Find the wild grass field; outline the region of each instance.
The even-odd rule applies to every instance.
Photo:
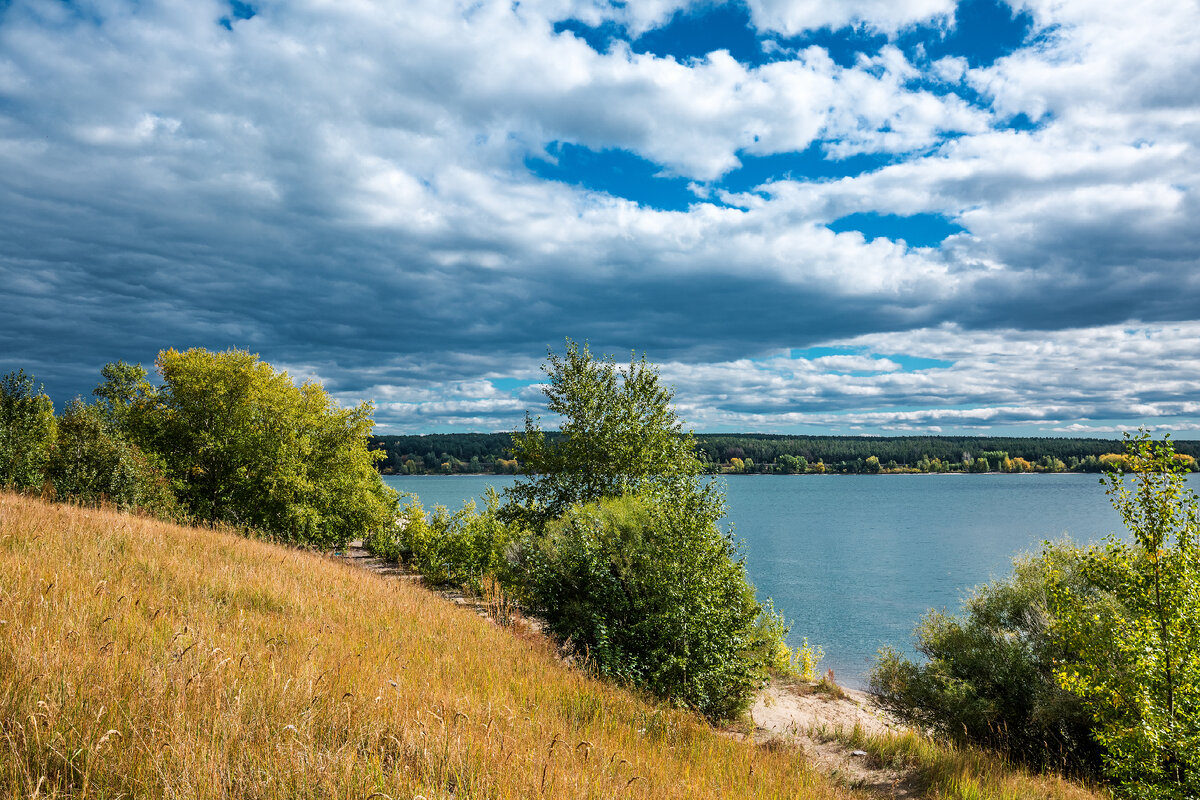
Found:
[[[614,798],[832,798],[861,796],[810,769],[797,747],[760,747],[710,728],[687,713],[661,708],[562,664],[544,638],[518,636],[408,581],[390,580],[319,555],[211,530],[182,527],[106,510],[82,509],[0,492],[0,797],[340,798]],[[1004,796],[1092,797],[1059,779],[1005,774]],[[974,796],[988,796],[988,783],[969,782]]]

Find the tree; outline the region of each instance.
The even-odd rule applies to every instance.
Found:
[[[690,433],[684,434],[671,403],[673,392],[660,384],[657,371],[642,358],[621,369],[609,358],[597,359],[568,339],[564,358],[551,353],[544,369],[551,380],[545,390],[550,410],[562,416],[562,435],[550,441],[528,415],[524,432],[513,434],[514,453],[526,468],[527,479],[508,490],[506,517],[532,529],[516,556],[527,603],[545,616],[552,632],[586,650],[598,671],[630,681],[672,701],[698,709],[712,718],[726,718],[745,708],[779,647],[787,627],[757,603],[732,535],[720,527],[725,498],[713,483],[700,478],[701,466]]]
[[[58,420],[56,438],[52,448],[46,472],[58,498],[89,505],[107,502],[124,509],[141,509],[162,517],[177,517],[177,504],[166,479],[138,447],[125,439],[109,424],[103,407],[87,405],[77,399],[68,405]]]
[[[778,458],[779,467],[779,471],[784,474],[791,474],[802,473],[806,465],[802,466],[803,459],[785,453]]]
[[[98,398],[97,405],[111,429],[124,432],[128,436],[137,435],[129,429],[134,423],[133,416],[138,405],[146,403],[154,394],[154,388],[147,379],[147,371],[139,364],[131,365],[123,361],[107,363],[101,370],[102,383],[93,390],[93,395]]]
[[[1176,457],[1169,438],[1156,443],[1143,431],[1133,438],[1126,434],[1124,470],[1103,477],[1111,500],[1133,537],[1132,544],[1112,537],[1104,545],[1088,548],[1081,568],[1091,589],[1083,593],[1065,585],[1053,594],[1065,651],[1075,656],[1064,660],[1057,674],[1062,686],[1081,698],[1096,719],[1096,737],[1105,750],[1105,768],[1123,795],[1152,798],[1190,798],[1200,795],[1200,514],[1195,493],[1186,486],[1185,467]]]
[[[651,490],[641,495],[627,495],[574,506],[561,518],[552,522],[527,551],[524,566],[527,595],[559,640],[571,642],[600,674],[639,686],[675,703],[695,709],[713,719],[728,719],[745,710],[760,686],[787,629],[774,619],[775,627],[758,624],[763,615],[734,542],[714,524],[722,512],[720,496],[713,491],[666,497]]]
[[[373,465],[382,454],[368,449],[367,442],[373,424],[369,403],[350,409],[339,408],[321,386],[311,382],[296,387],[286,373],[277,372],[255,355],[239,350],[214,353],[200,348],[179,352],[172,349],[160,352],[156,365],[164,383],[159,389],[139,395],[128,407],[129,427],[142,447],[156,456],[171,479],[177,497],[190,515],[201,520],[257,529],[289,542],[320,547],[339,546],[378,527],[392,524],[396,514],[396,494],[385,486]],[[121,404],[128,395],[106,389],[103,398],[116,397]],[[124,386],[128,372],[116,371],[121,379],[104,384]]]
[[[964,604],[964,613],[957,616],[931,610],[916,629],[917,649],[925,658],[923,663],[912,661],[891,648],[882,649],[871,672],[870,689],[880,707],[913,725],[952,740],[995,748],[1036,767],[1054,767],[1092,773],[1099,767],[1099,750],[1092,738],[1092,716],[1082,703],[1059,685],[1057,670],[1069,653],[1059,639],[1048,601],[1053,586],[1069,586],[1078,593],[1086,588],[1080,567],[1081,550],[1068,542],[1046,546],[1040,555],[1018,557],[1012,577],[977,588]]]
[[[568,338],[563,358],[551,351],[543,368],[550,380],[545,390],[548,410],[562,417],[561,436],[552,441],[545,436],[538,421],[527,415],[523,432],[513,433],[513,455],[528,477],[507,490],[503,515],[539,529],[575,504],[636,492],[652,486],[666,486],[679,481],[690,486],[701,471],[692,433],[685,433],[671,405],[674,391],[661,385],[657,369],[642,359],[631,359],[628,368],[619,368],[612,358],[594,359],[586,344],[581,348]]]
[[[42,488],[44,480],[44,472],[55,432],[55,421],[53,403],[40,386],[35,390],[34,378],[19,370],[7,374],[0,381],[0,487],[23,491]]]

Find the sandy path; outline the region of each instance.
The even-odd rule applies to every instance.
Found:
[[[759,743],[786,744],[800,747],[813,765],[824,774],[850,787],[863,790],[873,796],[889,798],[917,798],[922,796],[910,774],[904,771],[877,767],[867,753],[838,741],[833,737],[840,732],[848,734],[858,727],[868,735],[902,730],[901,726],[873,707],[868,696],[862,692],[843,689],[844,697],[840,698],[802,686],[773,685],[760,694],[751,710],[751,718],[755,725],[754,739]]]

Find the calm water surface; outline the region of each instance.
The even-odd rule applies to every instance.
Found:
[[[794,624],[790,638],[796,646],[804,636],[827,651],[822,667],[833,668],[840,683],[861,688],[876,650],[887,643],[910,653],[912,628],[929,607],[955,611],[971,587],[1009,574],[1012,556],[1067,534],[1081,544],[1123,529],[1095,475],[1062,474],[1056,475],[776,476],[731,476],[727,478],[728,520],[733,523],[735,536],[744,541],[749,574],[762,597],[772,597],[778,607]],[[385,481],[397,490],[417,494],[427,509],[438,503],[456,509],[467,499],[481,500],[487,485],[502,489],[515,480],[508,476],[385,476]]]

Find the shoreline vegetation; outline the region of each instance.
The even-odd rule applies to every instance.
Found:
[[[702,473],[713,475],[750,474],[1039,474],[1069,472],[1098,474],[1129,465],[1120,439],[1084,438],[920,436],[888,437],[862,436],[800,436],[753,434],[692,434]],[[524,475],[524,467],[512,452],[512,433],[457,433],[412,435],[373,435],[368,447],[380,454],[377,466],[383,475]],[[1174,440],[1176,456],[1186,470],[1196,471],[1200,440]],[[554,441],[558,432],[546,432],[547,441]]]

